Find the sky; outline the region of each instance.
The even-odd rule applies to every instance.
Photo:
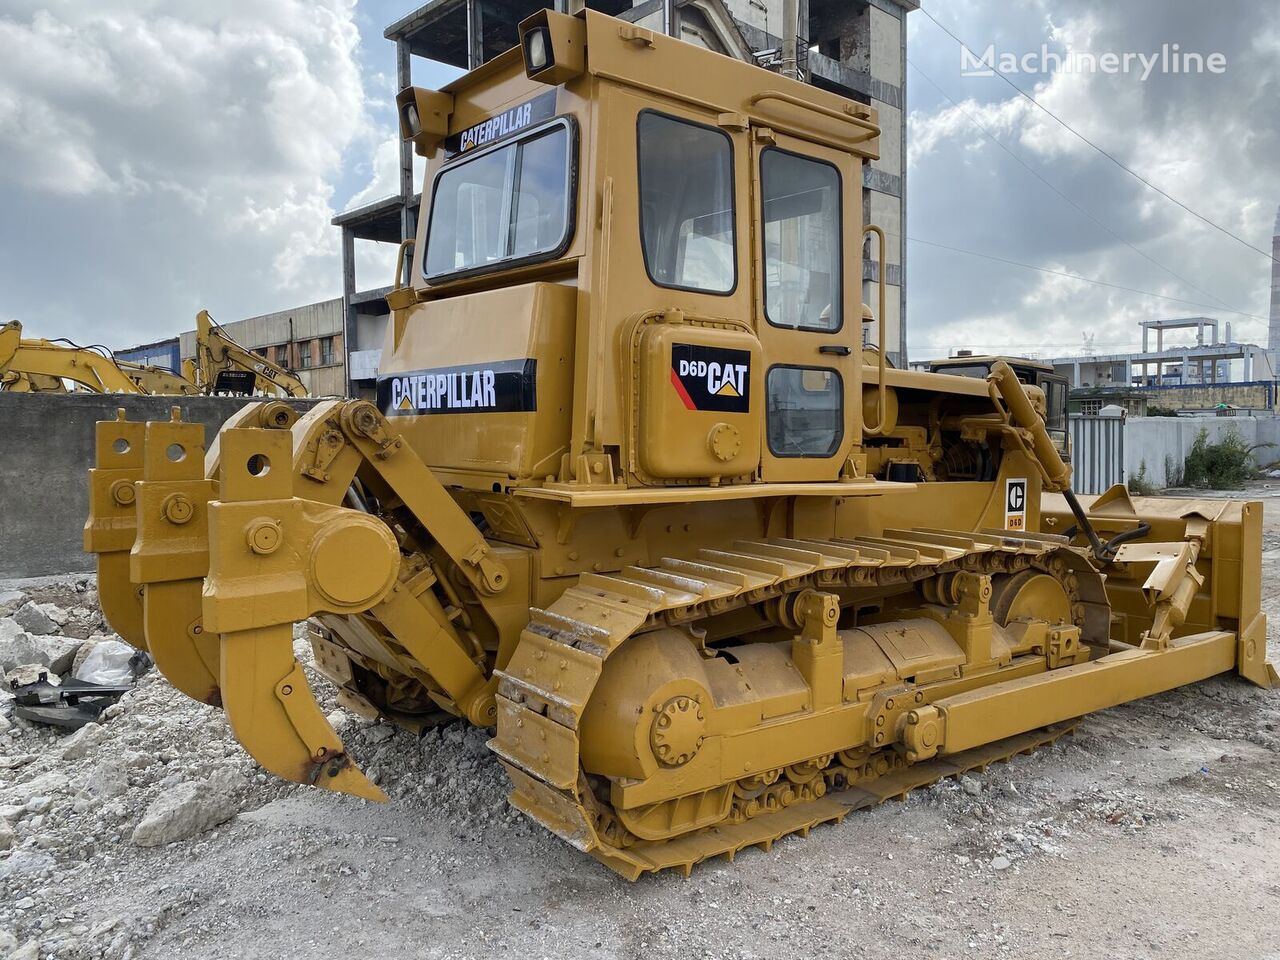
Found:
[[[1205,314],[1231,322],[1236,340],[1265,339],[1271,262],[1244,243],[1269,251],[1280,191],[1280,6],[1272,0],[1128,0],[925,1],[924,8],[979,55],[1033,57],[999,76],[965,76],[959,45],[922,10],[908,17],[908,348],[914,360],[963,348],[1052,356],[1136,347],[1138,320]],[[19,319],[29,334],[125,347],[188,329],[202,307],[224,322],[340,295],[340,236],[329,220],[344,209],[390,195],[396,188],[394,51],[382,30],[414,6],[401,0],[5,0],[0,7],[0,285],[0,320]],[[1167,73],[1132,58],[1160,52],[1165,44],[1222,60],[1220,72]],[[390,272],[389,252],[363,243],[357,270],[361,286],[383,285]],[[1089,71],[1069,55],[1130,54],[1130,71]],[[455,71],[415,59],[415,83],[441,86]],[[1224,230],[1216,229],[1138,181],[1122,164]],[[1066,64],[1038,62],[1042,47]],[[1064,126],[1011,86],[1029,93]]]

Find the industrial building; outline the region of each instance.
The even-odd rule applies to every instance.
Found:
[[[313,396],[345,396],[347,381],[344,353],[343,301],[340,297],[333,299],[218,325],[241,346],[295,373]],[[194,327],[176,337],[150,344],[113,351],[116,358],[165,368],[180,373],[182,361],[194,359],[196,335]]]
[[[1224,337],[1219,335],[1219,321],[1208,316],[1142,321],[1142,351],[1130,353],[1060,357],[1047,360],[1071,384],[1072,411],[1091,416],[1104,406],[1118,404],[1134,411],[1154,407],[1180,411],[1274,412],[1276,396],[1273,352],[1256,344],[1236,342],[1231,336],[1231,323],[1223,324]],[[1195,331],[1194,343],[1165,347],[1166,333]]]
[[[794,70],[808,82],[875,107],[879,114],[881,159],[865,167],[863,216],[884,228],[890,239],[886,251],[886,338],[890,360],[901,366],[906,358],[905,249],[906,192],[905,169],[906,15],[918,7],[918,0],[585,0],[559,0],[549,3],[526,0],[432,0],[386,28],[385,37],[394,44],[398,87],[412,86],[414,57],[471,70],[517,44],[517,24],[538,9],[551,8],[572,14],[586,6],[728,55],[774,69]],[[342,230],[344,332],[350,395],[372,396],[389,308],[384,301],[391,276],[356,277],[356,242],[394,245],[416,233],[420,196],[414,177],[412,146],[401,145],[399,194],[343,213],[332,222]],[[876,251],[864,246],[865,302],[874,303],[879,274]],[[796,62],[783,64],[781,52],[787,39],[796,40]],[[788,31],[788,11],[795,11],[795,27]]]

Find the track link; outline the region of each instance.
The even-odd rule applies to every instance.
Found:
[[[1051,554],[1065,559],[1055,571],[1065,579],[1088,562],[1059,538],[1003,532],[967,533],[918,529],[885,531],[882,537],[826,540],[775,539],[739,541],[722,550],[703,549],[692,559],[665,558],[653,567],[629,567],[616,574],[586,574],[546,610],[534,609],[511,661],[499,675],[497,734],[488,745],[501,759],[513,785],[509,802],[562,838],[630,879],[665,868],[689,869],[700,860],[770,843],[787,834],[806,832],[819,823],[842,820],[846,813],[1052,741],[1066,728],[1053,728],[976,749],[972,758],[960,755],[887,772],[882,778],[860,779],[856,786],[736,822],[709,827],[663,841],[639,841],[624,835],[611,811],[593,795],[580,764],[579,724],[609,655],[632,635],[662,626],[679,626],[805,589],[908,584],[954,570],[1009,572],[1046,564]],[[1080,623],[1105,605],[1105,596],[1090,594],[1088,579],[1080,580],[1082,592],[1073,597],[1073,619]]]

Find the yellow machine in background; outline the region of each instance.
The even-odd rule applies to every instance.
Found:
[[[206,393],[269,396],[305,397],[309,394],[301,380],[281,366],[242,347],[213,322],[207,311],[201,310],[197,316],[195,359],[184,363],[184,373]]]
[[[21,323],[11,321],[0,328],[0,384],[4,390],[15,392],[68,392],[64,382],[70,380],[83,390],[98,393],[191,395],[201,392],[194,383],[165,369],[115,359],[105,347],[82,347],[63,340],[23,339]]]
[[[0,327],[0,389],[12,392],[67,392],[66,380],[87,392],[150,395],[221,395],[307,397],[307,387],[285,368],[241,347],[211,320],[206,310],[197,315],[195,360],[184,361],[182,374],[116,358],[105,346],[82,347],[65,340],[22,339],[22,325],[15,320]]]
[[[85,543],[98,557],[102,609],[120,635],[148,651],[178,690],[224,709],[235,735],[260,764],[283,778],[381,800],[317,705],[293,650],[293,623],[308,620],[317,662],[349,709],[417,730],[457,716],[495,730],[491,745],[511,778],[511,804],[628,878],[764,844],[934,781],[1054,741],[1085,713],[1229,671],[1272,686],[1260,600],[1261,505],[1247,502],[1132,499],[1122,487],[1080,503],[1044,421],[1045,397],[1001,361],[982,379],[892,370],[879,353],[864,367],[863,330],[884,334],[883,284],[873,311],[863,301],[863,214],[863,168],[877,153],[879,129],[870,107],[588,10],[575,18],[545,10],[521,24],[522,45],[436,92],[406,89],[398,99],[403,134],[428,161],[419,231],[393,293],[377,401],[324,401],[301,417],[278,402],[247,405],[204,451],[198,424],[114,421],[100,424]]]

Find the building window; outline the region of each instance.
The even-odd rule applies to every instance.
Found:
[[[304,369],[312,366],[312,345],[311,341],[304,341],[299,344],[299,366]]]
[[[643,257],[651,280],[660,286],[722,294],[730,293],[736,286],[736,248],[732,140],[723,131],[645,110],[638,118],[640,210]],[[672,178],[673,158],[678,158],[679,177]]]
[[[320,343],[320,365],[330,365],[334,364],[334,337],[330,336],[321,338]]]
[[[1098,416],[1103,405],[1102,399],[1085,399],[1080,402],[1080,413],[1084,416],[1094,417]]]
[[[820,368],[775,366],[769,370],[766,381],[767,403],[767,438],[770,450],[776,457],[831,457],[839,448],[842,440],[844,423],[842,379],[836,370]]]
[[[840,303],[841,295],[841,188],[839,172],[833,165],[769,147],[761,156],[761,185],[763,197],[763,227],[765,308],[768,321],[775,326],[834,333],[841,327]]]
[[[276,347],[276,357],[275,361],[280,367],[288,367],[288,345],[280,345]]]

